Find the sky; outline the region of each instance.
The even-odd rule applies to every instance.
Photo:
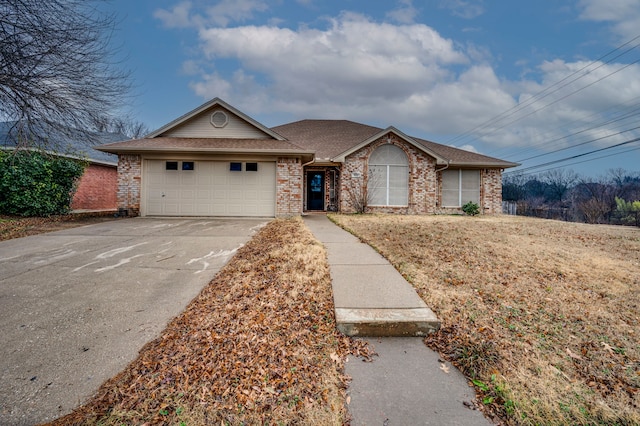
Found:
[[[640,133],[640,0],[538,0],[534,1],[444,0],[113,0],[106,4],[119,17],[112,41],[123,67],[131,71],[133,90],[126,112],[154,130],[217,96],[269,128],[302,119],[345,119],[383,128],[394,126],[405,134],[523,164],[512,170],[531,175],[560,167],[588,176],[601,176],[614,167],[640,173]]]

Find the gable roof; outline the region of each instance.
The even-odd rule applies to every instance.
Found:
[[[345,157],[371,142],[391,132],[435,158],[439,164],[446,164],[450,166],[479,167],[496,167],[505,168],[514,167],[518,164],[440,144],[422,139],[410,137],[393,127],[385,129],[345,120],[311,120],[307,119],[271,128],[297,145],[315,150],[317,161],[343,161]]]
[[[232,113],[267,135],[277,140],[284,140],[284,138],[270,129],[220,99],[216,97],[187,113],[145,136],[144,139],[156,138],[178,127],[204,112],[208,110],[212,110],[216,107],[221,107]]]
[[[218,98],[214,98],[171,122],[140,139],[102,145],[98,149],[105,152],[122,153],[162,152],[167,153],[213,153],[265,155],[300,155],[304,162],[313,160],[318,163],[344,162],[346,157],[361,148],[387,134],[392,133],[417,149],[436,159],[437,164],[450,166],[469,167],[488,167],[505,168],[514,167],[518,164],[409,136],[392,126],[384,129],[347,120],[303,120],[270,128],[265,126]],[[203,114],[223,108],[257,131],[249,134],[221,134],[209,137],[210,131],[199,134],[180,133],[177,129],[183,126],[190,126],[202,119]]]
[[[442,157],[438,154],[425,146],[418,144],[418,142],[392,126],[391,126],[373,135],[359,144],[355,146],[333,158],[333,161],[344,162],[347,156],[355,152],[365,146],[377,140],[390,133],[393,133],[414,147],[425,152],[436,159],[438,164],[447,164],[447,160]]]

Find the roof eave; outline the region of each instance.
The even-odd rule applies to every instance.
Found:
[[[139,153],[203,153],[226,154],[274,155],[313,157],[315,153],[314,151],[286,150],[278,149],[260,149],[256,150],[233,148],[192,148],[172,147],[159,149],[156,147],[120,147],[100,146],[98,150],[105,152],[117,154],[124,153],[128,154]]]
[[[483,163],[477,162],[451,161],[448,163],[449,167],[458,167],[481,168],[500,168],[504,169],[509,168],[516,167],[520,165],[519,163],[503,162],[504,161],[496,162],[481,162]]]

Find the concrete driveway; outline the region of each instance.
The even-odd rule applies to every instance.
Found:
[[[0,242],[0,420],[0,424],[31,424],[48,421],[67,413],[90,397],[105,380],[115,375],[134,359],[143,345],[159,335],[170,319],[180,313],[231,257],[269,219],[164,219],[136,218],[108,222],[41,235]]]

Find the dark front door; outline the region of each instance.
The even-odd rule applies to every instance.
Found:
[[[312,172],[307,172],[307,210],[324,210],[324,196],[325,192],[324,175],[324,171],[316,171]]]

